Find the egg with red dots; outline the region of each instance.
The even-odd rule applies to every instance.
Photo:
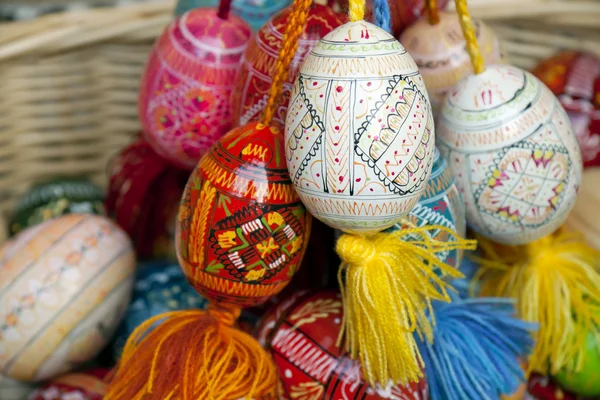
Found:
[[[315,217],[335,228],[350,233],[373,233],[390,227],[407,215],[418,201],[430,176],[435,148],[434,125],[431,107],[423,80],[413,59],[394,37],[369,22],[361,21],[347,23],[326,35],[306,58],[292,92],[285,126],[285,141],[287,164],[291,179],[303,203]]]

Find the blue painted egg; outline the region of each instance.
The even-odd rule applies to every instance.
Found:
[[[123,321],[114,338],[112,348],[115,359],[119,359],[128,337],[141,323],[152,317],[166,312],[189,309],[203,309],[208,305],[208,301],[197,292],[187,281],[180,267],[176,264],[165,262],[142,263],[138,268],[131,302]]]
[[[231,8],[232,12],[246,21],[251,26],[254,31],[258,30],[275,14],[292,3],[292,0],[233,0]],[[179,0],[175,10],[175,15],[179,16],[192,9],[197,8],[213,8],[218,6],[219,0]]]
[[[444,157],[435,149],[434,160],[431,176],[421,198],[406,218],[410,224],[419,227],[430,225],[440,225],[452,230],[461,237],[465,238],[466,230],[465,209],[460,195],[455,185],[454,175]],[[454,267],[458,268],[461,264],[461,252],[453,250],[451,251],[437,253],[440,260]],[[450,239],[444,231],[432,230],[431,233],[434,239],[441,241],[446,241]],[[401,221],[386,231],[390,232],[408,227]]]

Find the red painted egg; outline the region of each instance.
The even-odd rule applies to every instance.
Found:
[[[567,112],[580,146],[585,167],[600,165],[600,58],[593,54],[570,51],[565,51],[545,60],[536,66],[532,72],[544,83],[548,86],[557,97]]]
[[[528,392],[524,398],[527,400],[582,400],[582,398],[572,393],[566,392],[553,381],[549,378],[535,373],[529,378],[528,385]]]
[[[258,123],[251,123],[233,130],[220,140],[201,160],[189,179],[180,206],[176,234],[176,248],[180,264],[191,284],[207,298],[238,306],[247,307],[261,304],[286,286],[300,265],[309,238],[311,219],[298,197],[292,185],[286,168],[283,146],[283,134],[274,129]]]
[[[342,326],[343,314],[341,295],[333,290],[314,294],[307,292],[299,293],[284,301],[261,321],[258,331],[259,340],[271,353],[279,371],[286,399],[326,399],[330,400],[349,399],[375,400],[380,399],[421,400],[427,398],[428,392],[425,380],[405,386],[389,385],[385,387],[370,387],[364,382],[358,361],[352,360],[335,344]]]
[[[133,240],[138,258],[142,259],[159,258],[175,259],[174,238],[175,221],[180,200],[188,177],[189,172],[174,167],[153,151],[150,145],[145,140],[138,140],[127,147],[113,159],[109,167],[109,185],[106,202],[106,207],[109,213]]]
[[[291,8],[286,8],[269,20],[252,39],[245,54],[237,89],[234,93],[232,100],[235,122],[241,125],[257,119],[264,109],[268,99],[275,65],[282,45],[284,32],[287,25]],[[287,81],[284,85],[280,105],[275,114],[273,121],[274,126],[282,128],[285,121],[290,93],[300,67],[305,57],[322,37],[344,22],[345,16],[334,12],[331,8],[314,3],[310,8],[305,30],[301,37],[293,60],[290,65]]]
[[[201,157],[216,141],[234,126],[230,100],[235,86],[243,55],[251,36],[251,30],[246,22],[231,13],[226,21],[218,17],[214,9],[194,9],[174,20],[165,30],[154,46],[141,80],[139,104],[139,113],[146,139],[159,154],[179,166],[192,169]]]
[[[55,379],[41,387],[30,395],[29,400],[102,400],[107,390],[108,385],[104,380],[110,370],[102,369],[95,369],[80,373],[71,373]]]

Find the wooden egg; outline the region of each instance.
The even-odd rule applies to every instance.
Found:
[[[154,262],[140,265],[137,271],[131,302],[115,335],[112,343],[112,347],[115,360],[119,360],[128,338],[138,326],[148,319],[163,313],[180,310],[195,309],[205,309],[209,302],[199,294],[187,281],[179,265],[162,262]]]
[[[113,158],[109,166],[109,184],[106,205],[109,214],[132,239],[138,258],[145,260],[154,258],[176,260],[174,241],[175,222],[182,193],[190,173],[172,166],[152,149],[148,142],[141,139],[132,143]]]
[[[31,394],[28,400],[102,400],[107,392],[108,386],[104,379],[108,375],[110,371],[106,369],[94,369],[83,372],[72,373],[61,376],[44,385]]]
[[[425,189],[432,168],[434,149],[434,122],[424,83],[413,60],[403,47],[388,33],[368,22],[348,22],[325,36],[307,57],[302,67],[292,93],[286,121],[286,157],[291,179],[303,203],[314,216],[331,226],[346,232],[367,233],[379,231],[394,225],[412,209]]]
[[[576,203],[566,222],[566,228],[573,231],[582,233],[585,237],[590,245],[600,251],[600,216],[597,211],[600,204],[600,187],[597,182],[600,182],[600,167],[596,167],[584,170],[583,179]]]
[[[528,391],[523,400],[583,400],[581,397],[576,395],[561,388],[558,384],[548,377],[545,377],[536,373],[532,373],[528,381]]]
[[[543,61],[534,68],[532,73],[550,88],[557,97],[567,112],[580,146],[585,167],[596,166],[600,165],[600,58],[594,54],[570,51],[565,51]]]
[[[276,15],[264,25],[251,41],[245,53],[237,88],[233,95],[234,120],[240,125],[259,119],[267,103],[272,82],[274,69],[283,41],[283,37],[291,9],[287,8]],[[333,12],[329,7],[313,4],[309,10],[304,31],[298,42],[298,48],[289,67],[288,80],[284,84],[280,102],[273,119],[272,124],[277,127],[283,128],[286,116],[290,93],[301,65],[306,56],[321,38],[344,22],[344,15]]]
[[[431,225],[440,225],[452,230],[461,237],[465,237],[466,231],[465,208],[455,183],[454,175],[445,159],[439,152],[435,149],[433,166],[431,176],[427,184],[425,191],[416,205],[410,212],[406,219],[411,225],[419,227]],[[461,252],[453,250],[451,251],[437,253],[438,258],[445,263],[457,268],[461,265]],[[431,234],[432,238],[444,242],[450,239],[446,233],[435,229]],[[401,230],[409,227],[400,221],[387,231]]]
[[[28,399],[29,394],[31,394],[35,390],[35,386],[27,383],[17,381],[0,375],[0,399],[5,400],[21,400]]]
[[[44,223],[24,231],[8,244],[0,262],[0,374],[23,381],[41,381],[60,375],[90,360],[98,354],[111,337],[120,322],[131,296],[135,259],[132,245],[125,233],[112,222],[104,217],[80,214],[70,214]]]
[[[195,9],[174,20],[165,30],[155,44],[141,80],[139,102],[139,114],[145,136],[157,153],[179,166],[189,169],[193,169],[200,158],[216,141],[233,127],[233,118],[230,101],[232,92],[235,87],[243,55],[251,36],[250,26],[232,13],[226,21],[218,17],[215,9]]]
[[[233,130],[218,142],[201,160],[188,181],[180,206],[176,235],[176,248],[180,264],[191,284],[208,299],[244,307],[259,305],[284,288],[300,265],[309,237],[311,220],[295,192],[286,169],[283,148],[283,134],[274,129],[258,123],[252,123]]]
[[[400,37],[400,41],[415,61],[425,82],[434,113],[438,113],[447,92],[451,90],[460,80],[472,72],[472,68],[469,56],[466,50],[466,43],[462,32],[458,15],[454,12],[439,11],[440,22],[432,26],[426,18],[422,18],[406,29]],[[486,65],[501,62],[502,56],[499,40],[491,29],[481,21],[473,19],[478,44]]]
[[[274,15],[292,3],[292,0],[233,0],[231,4],[231,11],[238,16],[247,22],[254,31],[258,30]],[[197,8],[209,8],[218,6],[220,0],[178,0],[174,15],[179,16],[192,9]]]
[[[40,183],[33,187],[18,200],[10,222],[10,234],[14,235],[29,227],[60,216],[71,213],[87,213],[99,215],[106,215],[104,203],[104,189],[84,178],[62,178]]]
[[[489,67],[482,73],[464,78],[446,98],[437,125],[439,150],[444,154],[456,176],[456,183],[466,207],[467,224],[475,231],[495,241],[509,245],[522,245],[550,234],[563,224],[574,205],[581,181],[582,163],[579,147],[565,111],[550,90],[531,74],[513,66],[495,65]]]
[[[280,306],[265,317],[258,328],[258,337],[262,345],[270,351],[277,367],[282,383],[285,399],[324,399],[328,400],[349,399],[377,400],[383,399],[422,400],[427,399],[427,385],[425,379],[405,386],[389,385],[385,387],[369,387],[364,380],[359,362],[350,358],[336,343],[342,324],[343,314],[342,301],[339,293],[331,291],[317,293],[301,292],[282,302]]]

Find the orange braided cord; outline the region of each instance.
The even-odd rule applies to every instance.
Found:
[[[295,0],[291,11],[283,38],[282,45],[275,67],[273,83],[270,89],[270,95],[265,110],[263,114],[262,123],[266,125],[270,124],[277,106],[277,101],[280,95],[288,74],[288,69],[297,49],[299,39],[304,30],[309,9],[313,0]]]
[[[455,0],[456,9],[458,14],[464,37],[466,41],[466,48],[471,60],[471,61],[475,75],[484,72],[484,65],[480,50],[477,41],[476,35],[468,9],[466,0]]]
[[[439,23],[440,19],[439,17],[439,13],[436,0],[426,0],[425,4],[426,6],[427,11],[428,21],[431,25],[435,25]]]

